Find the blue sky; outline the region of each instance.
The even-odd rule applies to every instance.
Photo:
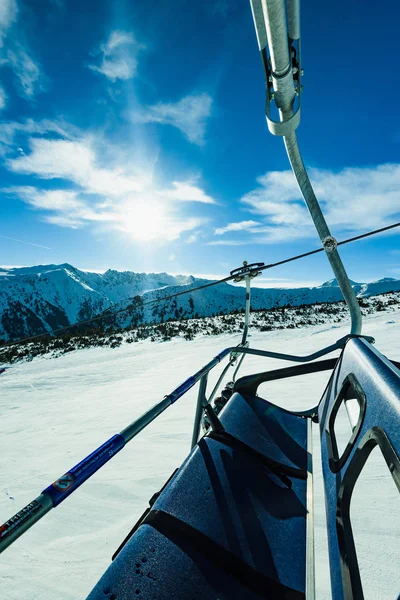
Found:
[[[264,118],[265,85],[248,1],[209,0],[198,4],[184,0],[157,0],[152,3],[115,0],[2,0],[0,11],[0,265],[26,265],[68,262],[83,269],[104,270],[108,268],[224,276],[244,260],[271,262],[317,247],[318,239],[289,169],[282,140],[269,135]],[[394,0],[379,5],[371,0],[339,0],[327,3],[310,0],[302,5],[302,55],[305,72],[299,143],[333,234],[339,239],[392,223],[400,217],[400,126],[397,118],[400,81],[397,75],[397,39],[400,8]],[[360,281],[400,275],[398,232],[344,247],[341,252],[351,278]],[[317,256],[269,272],[258,284],[287,286],[320,283],[332,276],[325,257]]]

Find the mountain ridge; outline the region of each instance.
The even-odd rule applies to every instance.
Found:
[[[107,310],[108,319],[103,321],[102,325],[124,328],[140,323],[161,322],[173,319],[209,316],[243,309],[245,302],[245,289],[227,283],[176,298],[165,303],[156,303],[161,297],[171,295],[213,281],[189,275],[171,275],[167,273],[137,273],[133,271],[120,271],[109,269],[102,273],[79,270],[69,263],[29,266],[28,267],[0,268],[0,339],[7,341],[40,334],[88,320]],[[253,286],[251,297],[252,308],[256,309],[340,301],[342,296],[336,280],[332,279],[317,287],[289,288],[261,288]],[[370,283],[352,282],[355,293],[360,298],[387,292],[400,290],[400,281],[393,278],[384,278]]]

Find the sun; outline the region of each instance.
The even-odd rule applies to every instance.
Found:
[[[151,200],[146,201],[142,200],[139,202],[125,205],[124,209],[121,213],[121,229],[131,236],[135,241],[146,242],[158,239],[165,239],[166,235],[166,231],[170,217],[167,207],[160,202]]]

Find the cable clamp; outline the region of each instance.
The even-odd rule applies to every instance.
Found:
[[[254,263],[248,264],[247,261],[243,261],[243,266],[233,270],[230,273],[230,275],[235,277],[233,282],[239,282],[244,281],[246,277],[253,278],[263,273],[259,269],[265,266],[263,262],[258,263]]]
[[[232,361],[236,361],[239,356],[244,354],[241,352],[236,352],[233,350],[230,354],[229,360]],[[247,341],[243,344],[239,343],[238,348],[248,348],[249,346],[249,342]],[[233,365],[232,366],[236,363],[235,362],[231,364]]]
[[[336,239],[332,236],[327,236],[322,242],[323,247],[326,252],[329,253],[333,251],[337,248],[338,243]]]

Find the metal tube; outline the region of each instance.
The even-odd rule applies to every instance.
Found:
[[[289,52],[288,36],[286,22],[286,16],[284,0],[262,0],[263,9],[272,69],[272,81],[275,92],[275,101],[278,108],[283,111],[291,111],[295,95],[294,82],[293,82],[291,58]]]
[[[152,407],[132,423],[123,430],[120,435],[124,438],[126,444],[131,440],[141,431],[157,417],[168,407],[172,404],[170,399],[167,395],[163,400]]]
[[[228,364],[226,365],[218,379],[217,382],[214,387],[213,390],[208,399],[209,404],[213,399],[218,389],[220,384],[229,368],[233,365],[236,360],[236,356],[234,359],[230,360]]]
[[[191,446],[191,450],[196,446],[199,436],[202,415],[203,413],[203,409],[207,402],[206,397],[206,391],[207,385],[208,375],[204,375],[200,382],[195,415]]]
[[[230,349],[231,352],[247,354],[277,359],[303,363],[312,361],[317,358],[325,355],[338,349],[343,348],[350,336],[346,336],[335,343],[309,355],[303,356],[293,355],[268,351],[264,351],[255,349],[239,347],[234,347]]]
[[[7,521],[0,527],[0,552],[1,552],[10,545],[36,522],[39,520],[48,512],[53,508],[52,499],[47,495],[43,493],[36,498]]]
[[[263,11],[272,67],[273,74],[279,77],[287,73],[291,65],[288,46],[288,38],[286,22],[286,13],[284,0],[262,0]]]
[[[300,0],[287,0],[287,6],[288,28],[288,33],[289,37],[293,40],[298,40],[300,37]]]
[[[315,532],[314,525],[314,492],[313,479],[314,475],[313,470],[313,451],[312,428],[312,421],[309,417],[307,425],[307,482],[306,501],[307,505],[306,530],[306,596],[307,600],[315,600],[315,555],[314,536]]]
[[[236,380],[236,376],[242,364],[245,357],[245,354],[243,354],[239,361],[237,366],[234,372],[232,379],[234,381]]]
[[[256,31],[259,50],[262,51],[267,45],[267,37],[265,23],[262,4],[262,0],[250,0],[251,8]]]
[[[306,171],[299,149],[295,131],[284,138],[285,145],[292,168],[301,191],[322,243],[332,235],[326,222]],[[362,327],[362,315],[353,289],[336,247],[326,254],[350,312],[351,320],[351,334],[360,334]]]
[[[250,309],[250,293],[251,295],[250,288],[250,277],[246,275],[245,279],[246,285],[246,293],[245,316],[245,320],[241,344],[243,347],[246,343],[249,325]]]
[[[244,394],[248,394],[252,396],[257,395],[258,387],[263,383],[276,380],[329,370],[333,370],[340,359],[339,357],[313,362],[307,364],[297,365],[254,374],[242,377],[235,382],[234,391]],[[302,411],[296,414],[304,414],[304,411]]]

